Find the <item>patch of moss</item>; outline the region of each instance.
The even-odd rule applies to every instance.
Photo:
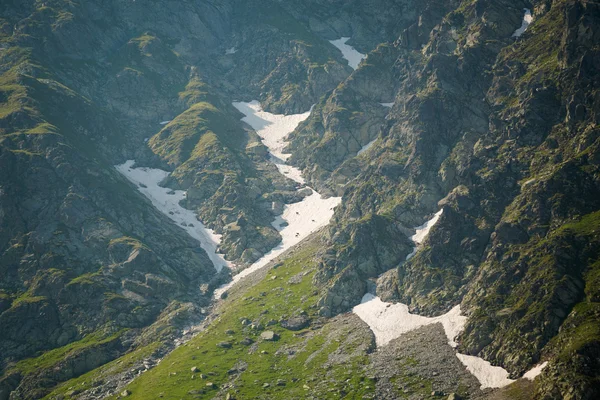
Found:
[[[74,390],[83,391],[91,389],[108,378],[113,377],[118,374],[127,371],[138,362],[155,354],[162,348],[163,344],[160,342],[155,342],[135,350],[94,370],[80,376],[57,385],[44,399],[48,400],[63,396],[67,399],[74,398],[71,394]]]
[[[117,332],[110,334],[102,331],[98,331],[85,337],[79,341],[73,342],[65,346],[48,351],[37,357],[22,360],[17,363],[13,369],[23,374],[33,373],[39,370],[50,368],[67,358],[71,355],[92,347],[104,344],[117,340],[127,330],[121,330]]]
[[[77,277],[71,280],[67,285],[67,287],[75,285],[93,285],[97,283],[94,279],[95,278],[100,276],[100,272],[95,272],[93,273],[87,273]]]
[[[19,305],[24,304],[30,304],[42,302],[47,301],[47,297],[43,296],[32,296],[29,292],[25,292],[19,296],[13,301],[12,306],[13,308]]]

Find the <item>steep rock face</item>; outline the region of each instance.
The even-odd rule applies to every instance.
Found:
[[[121,339],[123,328],[137,331],[155,322],[163,309],[174,302],[191,301],[198,305],[206,304],[209,298],[199,290],[200,284],[207,284],[216,276],[212,264],[197,242],[159,213],[122,179],[97,149],[95,141],[102,142],[102,131],[109,131],[105,139],[116,133],[107,116],[96,112],[85,100],[49,79],[39,79],[23,76],[5,84],[3,93],[9,97],[5,107],[15,107],[4,115],[0,151],[0,165],[3,172],[0,178],[0,261],[2,308],[0,316],[2,367],[9,374],[0,384],[3,393],[15,389],[26,371],[14,372],[13,362],[55,348],[64,348],[96,332],[97,341],[114,334],[114,346],[95,362],[86,363],[72,372],[79,374],[114,358],[130,347],[131,339]],[[23,395],[28,398],[44,395],[42,391]],[[57,112],[56,104],[66,107]],[[75,351],[90,351],[76,346]],[[27,92],[26,101],[19,97]],[[67,373],[62,379],[73,377]]]
[[[388,33],[383,36],[387,42],[374,46],[358,69],[316,106],[308,120],[290,136],[289,151],[294,154],[290,161],[301,168],[311,184],[325,192],[341,195],[347,182],[357,176],[364,161],[351,159],[368,144],[382,135],[386,134],[386,118],[391,110],[383,104],[393,103],[399,85],[414,72],[392,66],[399,60],[399,48],[391,45],[402,32],[421,25],[423,20],[427,23],[440,20],[454,3],[430,1],[416,4],[410,3],[398,5],[402,10],[391,9],[386,15],[394,15],[393,36]],[[431,19],[423,19],[422,15],[427,15]],[[368,17],[369,13],[365,12],[362,17]]]
[[[591,72],[597,61],[597,10],[595,4],[561,1],[535,3],[534,22],[520,39],[511,36],[520,23],[525,4],[480,1],[454,5],[444,14],[423,11],[419,24],[407,27],[395,44],[397,57],[383,64],[395,79],[395,103],[381,127],[380,138],[369,151],[369,160],[346,160],[343,168],[354,173],[349,179],[332,179],[334,148],[351,147],[362,126],[323,123],[335,114],[330,104],[339,104],[341,86],[318,105],[316,114],[292,135],[300,147],[323,145],[331,137],[339,138],[318,162],[311,152],[299,153],[293,160],[332,192],[344,192],[343,203],[337,211],[317,279],[328,281],[332,288],[322,305],[338,304],[334,310],[342,311],[357,303],[366,289],[366,280],[388,269],[397,268],[382,287],[389,298],[407,303],[413,311],[435,315],[462,301],[470,319],[462,339],[462,351],[483,356],[518,376],[542,358],[553,358],[562,372],[583,383],[576,396],[593,394],[595,369],[582,369],[597,344],[597,335],[582,328],[595,317],[595,301],[584,289],[595,273],[595,213],[598,209],[597,102],[597,75]],[[395,257],[386,258],[376,271],[361,271],[348,248],[366,258],[370,247],[354,240],[354,234],[367,228],[374,217],[385,217],[398,228],[397,241],[382,241],[383,251],[394,252],[407,234],[441,207],[445,210],[418,254],[405,263],[408,246]],[[555,358],[561,329],[573,331],[578,323],[582,327],[569,350],[580,358],[568,364]],[[548,379],[538,390],[540,396],[565,396],[565,383],[548,384]],[[348,114],[361,112],[364,104],[346,102]],[[361,67],[347,81],[360,74]],[[350,280],[354,285],[337,283]]]

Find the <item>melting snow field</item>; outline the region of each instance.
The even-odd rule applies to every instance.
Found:
[[[226,49],[225,54],[228,55],[235,54],[237,51],[238,50],[234,47],[230,47],[232,48]]]
[[[519,28],[514,32],[512,36],[515,37],[519,37],[526,31],[529,26],[533,21],[533,17],[530,9],[525,8],[524,10],[524,14],[521,27]]]
[[[362,59],[366,58],[366,55],[359,52],[351,46],[346,44],[350,37],[342,37],[342,38],[335,40],[329,42],[336,47],[341,51],[344,58],[348,61],[348,65],[352,68],[356,70]]]
[[[501,367],[493,366],[488,362],[478,357],[456,353],[457,358],[465,365],[468,371],[478,379],[481,385],[481,389],[490,388],[498,388],[506,386],[515,381],[508,378],[509,373]]]
[[[291,204],[285,206],[283,214],[275,218],[272,224],[280,233],[282,237],[282,242],[248,268],[235,275],[230,283],[221,287],[215,291],[215,297],[219,298],[222,294],[243,278],[260,269],[281,254],[304,239],[309,235],[327,224],[333,215],[334,209],[340,202],[342,198],[334,197],[326,199],[313,190],[312,194],[299,202]],[[247,123],[255,130],[269,150],[271,160],[282,174],[299,183],[303,184],[304,180],[299,169],[284,163],[290,154],[284,154],[283,150],[287,144],[284,138],[310,115],[310,111],[306,113],[294,115],[276,115],[263,111],[258,102],[254,101],[249,103],[237,102],[232,104],[246,116],[242,120]],[[287,221],[287,226],[280,226]]]
[[[137,186],[139,191],[147,197],[157,209],[163,213],[180,226],[187,231],[188,234],[200,242],[201,247],[205,250],[213,263],[216,270],[219,271],[224,267],[230,267],[230,263],[224,259],[222,255],[217,252],[217,248],[220,241],[221,236],[216,234],[211,230],[205,227],[197,218],[193,211],[184,208],[178,203],[186,197],[186,192],[181,190],[173,190],[159,186],[160,182],[166,178],[170,173],[159,169],[147,168],[132,168],[135,162],[134,160],[129,160],[122,164],[114,167],[129,180]]]
[[[375,336],[377,346],[381,347],[405,333],[424,326],[438,323],[442,324],[450,346],[457,347],[455,339],[462,331],[467,321],[467,317],[461,315],[460,304],[445,314],[437,317],[424,317],[410,313],[407,305],[400,303],[391,303],[383,302],[378,296],[368,293],[363,296],[361,303],[353,308],[353,312],[369,325]],[[481,389],[490,388],[498,388],[508,385],[515,381],[509,378],[509,373],[501,367],[493,366],[488,362],[478,357],[456,353],[457,357],[470,373],[478,379],[481,385]],[[415,228],[415,233],[411,238],[415,246],[412,252],[407,256],[407,260],[414,256],[432,228],[442,215],[442,209],[423,225]],[[529,370],[523,377],[532,380],[541,373],[547,363],[543,363]]]
[[[234,102],[233,105],[246,116],[241,120],[246,122],[255,130],[269,150],[271,156],[270,159],[285,176],[299,183],[304,183],[300,170],[284,163],[291,154],[284,154],[283,151],[287,144],[285,140],[286,136],[296,128],[298,124],[307,119],[311,111],[305,113],[292,115],[281,115],[273,114],[263,111],[258,101],[254,101],[249,103],[239,102]]]
[[[391,108],[393,107],[395,103],[393,102],[391,103],[381,103],[379,104],[385,107]]]
[[[361,304],[354,307],[353,312],[369,325],[375,336],[377,346],[384,346],[392,340],[397,338],[405,333],[426,325],[434,324],[440,322],[444,327],[449,343],[452,347],[456,347],[455,337],[462,331],[467,318],[460,315],[460,306],[456,306],[446,314],[438,317],[429,318],[409,313],[408,306],[400,303],[393,304],[384,302],[373,294],[367,293],[363,298]]]

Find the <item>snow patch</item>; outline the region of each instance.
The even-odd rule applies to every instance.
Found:
[[[284,149],[287,145],[286,138],[288,134],[295,130],[299,123],[307,119],[311,111],[301,114],[289,115],[273,114],[263,111],[258,101],[254,101],[249,103],[239,102],[233,102],[234,107],[245,115],[241,120],[247,123],[255,130],[269,150],[270,154],[270,159],[277,167],[279,171],[287,177],[301,184],[305,183],[300,170],[285,163],[291,154],[285,154]]]
[[[548,362],[544,362],[534,367],[523,375],[523,378],[530,380],[534,380],[537,376],[541,374],[545,367],[547,366]]]
[[[359,52],[353,47],[345,43],[351,38],[349,37],[343,37],[336,40],[329,41],[336,47],[341,51],[344,58],[348,61],[348,65],[355,70],[356,70],[362,59],[366,58],[366,55]]]
[[[443,212],[443,209],[440,209],[431,219],[427,221],[422,225],[415,228],[415,234],[409,238],[416,244],[411,253],[406,256],[406,261],[410,260],[419,250],[420,246],[428,235],[431,229],[439,219]]]
[[[443,212],[443,209],[440,209],[431,219],[427,221],[421,226],[415,228],[416,233],[410,238],[416,245],[422,244],[425,239],[428,235],[432,227],[436,224]]]
[[[371,148],[377,139],[374,139],[365,145],[357,152],[357,156],[361,155],[362,154]]]
[[[214,296],[218,298],[231,287],[245,277],[262,268],[284,252],[327,224],[333,215],[334,209],[341,201],[340,197],[323,198],[320,194],[313,190],[312,194],[306,197],[302,201],[284,206],[284,213],[272,222],[272,226],[280,232],[282,239],[279,245],[274,248],[253,264],[233,277],[232,281],[216,290]],[[250,125],[255,130],[269,150],[271,160],[282,174],[299,183],[305,184],[300,170],[284,162],[291,155],[282,153],[287,144],[285,137],[310,115],[310,111],[302,114],[290,115],[278,115],[265,112],[257,101],[248,103],[234,101],[233,105],[246,116],[242,120]]]
[[[490,388],[498,388],[506,386],[514,382],[514,380],[508,378],[509,373],[501,367],[493,366],[488,362],[478,357],[456,353],[457,358],[465,365],[468,371],[478,379],[481,385],[481,389]]]
[[[521,27],[520,27],[513,33],[512,37],[519,37],[527,30],[529,26],[533,21],[533,17],[530,9],[525,8],[524,10],[524,14]]]
[[[393,107],[395,103],[393,102],[389,103],[381,103],[379,104],[385,107],[390,108],[392,108]]]
[[[235,54],[237,51],[238,50],[234,47],[230,47],[232,48],[226,49],[225,54],[228,55]]]
[[[186,192],[181,190],[172,190],[159,185],[169,174],[169,172],[158,169],[144,167],[138,168],[133,168],[135,160],[129,160],[122,164],[114,167],[129,180],[137,186],[139,191],[150,200],[155,207],[187,232],[190,236],[199,241],[201,246],[206,252],[213,263],[216,270],[219,271],[224,267],[230,267],[231,263],[225,260],[223,256],[217,252],[217,248],[220,242],[221,235],[216,234],[211,230],[205,227],[197,218],[193,211],[184,208],[178,203],[186,197]]]
[[[160,125],[165,125],[171,122],[171,120],[167,120],[160,122]]]
[[[442,323],[447,336],[449,345],[456,347],[455,337],[462,331],[467,318],[460,315],[460,305],[455,307],[447,313],[441,316],[430,318],[417,315],[410,313],[407,305],[400,303],[393,304],[384,302],[373,294],[368,293],[363,296],[361,304],[354,307],[353,312],[369,325],[375,336],[377,346],[384,346],[394,339],[398,338],[403,334],[423,326],[429,325],[437,323]]]

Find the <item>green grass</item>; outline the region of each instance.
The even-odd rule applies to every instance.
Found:
[[[137,239],[131,237],[125,236],[119,238],[113,239],[109,242],[109,246],[113,246],[122,244],[125,245],[129,246],[133,249],[144,249],[150,251],[152,251],[147,246]]]
[[[316,330],[306,329],[300,332],[294,332],[283,329],[277,324],[266,328],[267,321],[293,315],[303,309],[314,321],[318,318],[314,305],[320,293],[312,284],[315,245],[306,247],[284,262],[282,266],[268,272],[264,280],[247,290],[243,295],[225,301],[219,310],[219,317],[203,332],[186,344],[176,349],[155,368],[146,373],[129,385],[133,398],[156,398],[160,393],[164,399],[195,398],[212,398],[220,388],[230,381],[228,370],[241,361],[248,364],[247,369],[235,381],[235,397],[240,398],[303,398],[310,394],[323,398],[339,398],[338,390],[343,386],[357,399],[370,392],[374,388],[366,389],[368,382],[359,371],[367,361],[365,357],[354,357],[349,364],[328,365],[327,361],[330,354],[339,348],[343,338],[351,332],[335,332],[326,327]],[[245,318],[254,321],[261,320],[265,330],[273,330],[281,336],[277,342],[260,341],[260,332],[243,326],[241,320]],[[308,273],[299,284],[287,284],[288,279],[304,271]],[[249,351],[250,347],[239,343],[247,336],[256,342],[255,351]],[[286,352],[276,354],[278,350],[294,347],[296,353],[290,358]],[[216,345],[225,340],[232,344],[231,349],[223,349]],[[334,381],[335,385],[322,385],[325,377]],[[277,379],[285,380],[285,386],[277,386]],[[192,374],[191,367],[198,367],[200,372]],[[347,343],[350,350],[360,343]],[[215,383],[215,388],[206,387],[207,382]],[[265,383],[269,384],[269,388],[262,388]],[[206,375],[206,379],[201,379],[201,374]]]
[[[100,276],[100,272],[96,272],[94,273],[87,273],[77,277],[71,280],[67,285],[68,288],[68,286],[77,285],[92,285],[96,284],[94,278]]]
[[[21,304],[26,304],[42,302],[47,300],[48,299],[44,296],[31,296],[30,292],[25,292],[14,300],[11,307],[15,307]]]
[[[54,399],[59,396],[63,396],[68,399],[73,397],[68,394],[74,390],[83,391],[93,388],[106,379],[128,370],[141,360],[149,357],[161,349],[162,343],[155,342],[138,349],[106,364],[94,370],[80,376],[57,385],[44,399]]]
[[[23,374],[29,374],[44,369],[50,368],[72,355],[93,347],[109,343],[118,339],[127,330],[121,330],[108,336],[105,332],[100,331],[89,335],[78,341],[69,344],[65,346],[48,351],[37,357],[22,360],[17,363],[12,371],[17,371]]]
[[[239,144],[243,136],[243,132],[237,128],[232,118],[208,102],[201,102],[195,104],[183,113],[178,116],[158,134],[151,138],[149,144],[153,151],[173,166],[179,166],[193,156],[197,158],[206,154],[205,150],[213,145],[217,137],[221,143],[234,147]]]

